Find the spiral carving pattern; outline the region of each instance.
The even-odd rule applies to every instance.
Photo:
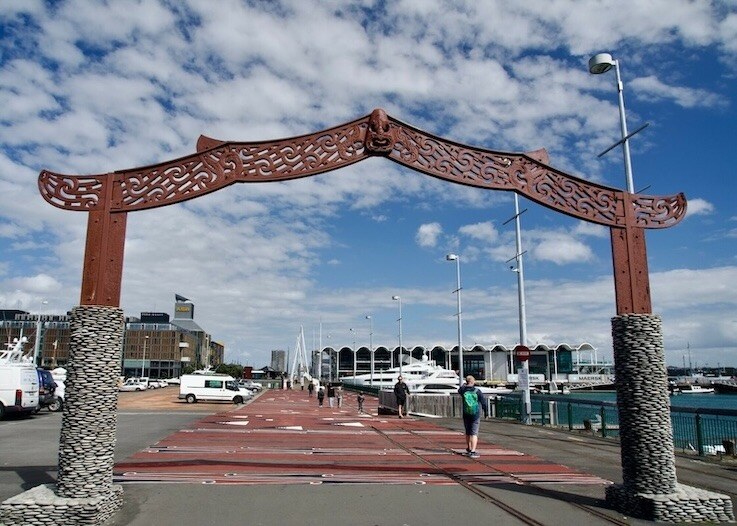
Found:
[[[106,175],[88,176],[76,176],[56,174],[48,171],[41,171],[38,182],[39,189],[44,199],[58,207],[71,210],[89,211],[96,208],[102,199],[103,179]]]
[[[635,195],[626,200],[623,191],[586,181],[555,169],[529,154],[501,152],[470,147],[431,135],[387,116],[383,110],[375,110],[372,114],[352,122],[313,134],[267,142],[237,143],[204,138],[201,143],[211,147],[190,156],[151,166],[95,176],[70,176],[43,171],[39,178],[39,190],[48,202],[62,209],[88,211],[108,206],[111,212],[125,212],[162,206],[190,199],[238,182],[280,181],[308,176],[344,167],[368,157],[381,155],[419,172],[464,185],[517,192],[547,207],[581,219],[611,227],[624,227],[628,221],[639,228],[664,228],[674,225],[685,216],[686,200],[682,194],[661,197]],[[113,184],[111,203],[105,203],[104,190],[106,181]]]
[[[492,189],[516,191],[545,206],[584,220],[608,226],[621,227],[626,224],[622,191],[596,184],[561,172],[523,154],[516,154],[471,148],[440,139],[392,120],[392,129],[389,133],[398,141],[389,157],[396,162],[435,177],[470,186]],[[664,228],[677,223],[685,214],[685,199],[682,194],[672,196],[637,196],[632,203],[636,226],[644,228]]]

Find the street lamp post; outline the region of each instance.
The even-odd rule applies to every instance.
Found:
[[[373,320],[371,315],[366,315],[365,317],[369,322],[369,340],[370,362],[370,386],[373,386],[374,376],[374,370],[375,366],[374,357],[373,343],[372,339],[373,335]]]
[[[39,355],[41,354],[40,349],[41,335],[42,329],[41,316],[41,312],[39,311],[37,318],[35,339],[34,342],[34,361],[33,359],[34,366],[38,366]],[[44,300],[40,303],[44,306],[48,304],[48,300]]]
[[[328,359],[328,363],[329,367],[328,372],[328,381],[331,382],[333,381],[333,358],[329,350],[327,353]],[[327,334],[326,337],[328,343],[327,347],[330,348],[330,344],[331,334]],[[337,355],[336,357],[336,362],[337,360]]]
[[[398,301],[399,309],[398,328],[399,326],[399,374],[402,375],[402,359],[403,355],[402,338],[402,306],[401,297],[398,295],[394,295],[392,298],[393,300]]]
[[[459,386],[463,385],[464,377],[463,352],[462,345],[462,324],[461,295],[460,261],[460,256],[455,254],[449,254],[445,257],[447,261],[455,261],[457,270],[457,288],[455,292],[457,295],[457,326],[458,340],[459,362]]]
[[[353,375],[355,379],[355,377],[357,373],[357,352],[356,345],[355,330],[354,328],[350,328],[349,330],[352,336],[353,341],[352,345],[353,355],[354,353],[353,368]]]
[[[143,352],[142,361],[141,377],[145,377],[145,361],[147,342],[150,336],[146,335],[144,338]]]
[[[621,142],[623,146],[623,153],[627,186],[628,193],[634,193],[633,178],[629,144],[629,137],[627,127],[623,91],[623,84],[621,80],[619,65],[618,60],[613,59],[610,53],[600,53],[593,56],[589,61],[589,70],[591,74],[602,74],[608,72],[611,68],[615,68],[617,86],[621,133],[622,137]],[[633,135],[640,130],[636,130]]]
[[[520,345],[527,347],[526,306],[525,297],[523,255],[521,236],[521,229],[519,203],[518,195],[514,193],[515,207],[515,217],[516,249],[517,253],[515,257],[516,267],[512,267],[512,270],[517,273],[518,289],[519,334]],[[531,398],[529,384],[529,360],[522,360],[522,369],[527,382],[522,394],[524,410],[523,421],[526,424],[531,424]]]

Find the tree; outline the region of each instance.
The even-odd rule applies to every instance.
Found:
[[[238,364],[234,364],[220,364],[215,371],[216,373],[227,374],[237,379],[242,377],[243,370],[243,366]]]

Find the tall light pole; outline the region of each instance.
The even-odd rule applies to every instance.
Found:
[[[35,339],[34,342],[34,358],[33,360],[34,366],[38,366],[40,364],[38,362],[39,358],[42,327],[41,318],[41,312],[39,311],[37,318]],[[40,305],[44,306],[48,304],[48,300],[43,300]]]
[[[461,293],[460,262],[460,256],[455,254],[449,254],[445,256],[447,261],[456,261],[457,277],[457,289],[454,291],[457,295],[457,326],[458,340],[459,362],[459,386],[463,385],[464,377],[463,355],[462,342],[462,326]]]
[[[620,143],[623,145],[623,153],[627,186],[628,193],[634,193],[633,178],[629,144],[629,138],[632,136],[628,134],[623,93],[623,84],[621,80],[619,65],[618,60],[613,59],[610,53],[599,53],[590,58],[588,65],[590,73],[595,74],[602,74],[608,72],[611,68],[615,68],[617,86],[621,133],[622,139],[615,146]],[[634,131],[632,135],[638,132],[643,128]]]
[[[519,334],[520,345],[527,347],[526,307],[525,298],[523,257],[524,253],[522,249],[519,201],[518,195],[514,193],[515,207],[516,253],[514,259],[517,267],[512,267],[512,270],[517,273],[518,289]],[[525,424],[531,424],[531,400],[529,384],[529,360],[522,360],[522,367],[523,373],[527,379],[523,393],[523,401],[524,411],[523,420]]]
[[[142,371],[141,376],[145,378],[145,362],[146,350],[147,344],[149,337],[147,334],[144,338],[143,352],[142,361]]]
[[[402,375],[402,359],[403,355],[402,338],[402,305],[401,298],[398,294],[391,297],[393,300],[398,301],[399,309],[399,316],[398,320],[399,334],[399,374]]]
[[[329,350],[327,354],[328,356],[328,365],[329,363],[328,378],[329,382],[333,382],[333,358],[330,353]],[[328,333],[326,336],[328,343],[328,347],[329,349],[330,345],[331,334]],[[336,366],[336,374],[337,372],[337,364]],[[337,354],[336,356],[336,363],[337,361]]]
[[[374,374],[374,365],[375,367],[374,356],[373,343],[372,339],[373,335],[373,320],[371,315],[366,315],[365,317],[369,322],[369,339],[370,361],[370,386],[373,386]]]
[[[354,328],[350,328],[349,330],[352,336],[353,341],[352,345],[353,355],[354,353],[353,368],[353,375],[355,379],[355,377],[357,373],[357,354],[356,343],[355,330]]]

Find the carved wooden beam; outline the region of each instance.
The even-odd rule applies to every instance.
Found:
[[[625,205],[624,192],[575,177],[547,165],[547,152],[515,153],[476,148],[440,138],[389,117],[378,108],[370,115],[346,124],[301,137],[259,142],[226,142],[202,136],[198,141],[198,153],[155,165],[98,175],[78,176],[42,171],[39,178],[39,188],[44,198],[53,205],[67,210],[90,211],[107,208],[102,193],[106,178],[114,178],[113,200],[108,209],[113,213],[153,208],[192,199],[238,182],[259,182],[280,181],[304,177],[342,168],[371,156],[383,156],[419,172],[460,184],[488,189],[514,191],[542,205],[579,219],[612,227],[624,227],[626,219],[625,206],[630,206],[635,226],[648,229],[669,227],[680,221],[685,213],[687,203],[683,194],[668,196],[635,196]]]

